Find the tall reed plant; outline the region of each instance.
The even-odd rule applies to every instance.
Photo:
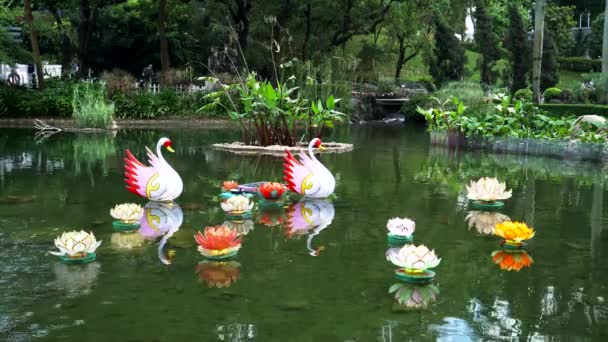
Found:
[[[107,128],[111,124],[114,111],[114,104],[106,102],[105,91],[105,83],[95,84],[86,82],[75,85],[72,103],[73,109],[73,115],[77,127],[84,128]]]

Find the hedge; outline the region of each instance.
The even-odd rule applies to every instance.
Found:
[[[601,60],[597,59],[590,59],[579,57],[558,57],[557,59],[561,69],[569,70],[579,72],[601,72]]]
[[[542,110],[547,111],[549,115],[554,116],[564,116],[573,115],[577,116],[594,114],[606,117],[608,117],[608,105],[601,105],[579,104],[554,104],[540,104],[539,106]]]

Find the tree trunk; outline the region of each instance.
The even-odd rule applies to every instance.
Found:
[[[168,72],[170,65],[170,60],[168,43],[166,35],[166,17],[167,15],[166,10],[167,0],[159,0],[159,19],[158,26],[160,42],[160,55],[162,74]],[[161,76],[161,80],[163,79]]]
[[[310,40],[312,27],[311,24],[312,9],[311,0],[309,0],[306,6],[305,17],[306,15],[306,25],[305,36],[302,49],[302,56],[303,60],[307,60],[310,56],[308,52],[308,45]]]
[[[31,0],[24,0],[24,11],[25,19],[28,24],[30,31],[30,37],[32,49],[33,56],[36,67],[36,73],[38,85],[39,89],[44,89],[44,72],[41,60],[40,51],[38,41],[37,33],[33,24],[33,18],[31,4]]]
[[[398,82],[405,58],[405,37],[401,35],[398,35],[397,38],[398,38],[399,46],[399,54],[398,59],[396,65],[395,78],[395,82]]]
[[[79,73],[81,78],[87,77],[90,69],[89,52],[89,48],[91,32],[91,13],[89,0],[80,0],[80,20],[78,26],[78,34],[79,46],[78,50],[79,66]]]
[[[537,0],[535,10],[535,21],[534,38],[533,61],[533,85],[534,99],[538,104],[541,99],[541,89],[540,85],[541,81],[541,71],[542,55],[543,45],[544,23],[545,10],[546,0]]]
[[[604,16],[604,25],[603,40],[602,61],[602,72],[604,73],[608,73],[608,0],[606,0]]]

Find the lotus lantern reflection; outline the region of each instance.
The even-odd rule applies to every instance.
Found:
[[[275,182],[267,182],[259,186],[259,191],[260,193],[265,199],[270,200],[276,200],[280,198],[281,198],[285,191],[285,186],[279,183]]]
[[[523,245],[523,241],[528,240],[534,237],[535,233],[534,229],[521,222],[506,221],[501,223],[497,224],[494,231],[494,234],[504,239],[503,244],[506,248],[513,247],[518,248]]]
[[[206,227],[204,233],[198,232],[195,236],[195,240],[199,245],[198,250],[202,255],[211,259],[219,259],[228,258],[234,256],[241,247],[241,241],[238,237],[237,233],[225,226],[215,226],[211,227]]]
[[[250,220],[241,220],[237,221],[233,220],[234,221],[225,221],[222,225],[227,227],[231,230],[236,232],[239,236],[247,235],[250,231],[254,229],[254,222]]]
[[[475,181],[471,181],[470,185],[466,186],[467,194],[467,198],[475,203],[475,204],[483,206],[500,207],[504,203],[496,201],[510,199],[512,195],[512,190],[506,190],[506,185],[504,182],[500,182],[495,178],[485,177]]]
[[[236,181],[230,180],[223,182],[223,186],[222,186],[224,191],[229,191],[237,189],[239,184]]]
[[[240,263],[233,261],[224,262],[208,261],[202,261],[196,265],[195,273],[198,274],[199,280],[207,283],[209,287],[224,288],[228,287],[240,278]]]
[[[533,261],[532,257],[524,250],[497,250],[492,253],[492,259],[494,263],[498,265],[502,270],[511,271],[519,271],[524,268],[530,267],[532,265]]]
[[[143,207],[137,204],[133,203],[125,203],[117,205],[113,208],[110,211],[111,216],[115,219],[125,223],[131,224],[139,222],[143,215],[144,211]]]
[[[241,195],[230,197],[230,198],[223,202],[221,202],[221,206],[224,211],[230,215],[236,216],[245,214],[249,213],[252,209],[255,204],[246,197]]]
[[[88,233],[82,230],[78,232],[78,231],[65,232],[54,240],[55,245],[59,250],[59,252],[51,251],[50,253],[61,257],[63,261],[67,262],[81,260],[88,262],[95,260],[95,250],[101,245],[102,241],[97,241],[93,233]]]
[[[387,226],[389,242],[407,242],[412,240],[413,234],[415,230],[415,222],[408,218],[393,218],[387,221]]]
[[[500,223],[507,221],[511,221],[509,217],[503,214],[497,212],[477,211],[470,211],[466,216],[465,220],[468,224],[469,229],[475,228],[480,234],[490,235],[494,233],[495,226]]]
[[[396,283],[389,288],[389,293],[394,295],[396,302],[394,309],[399,310],[424,310],[429,308],[432,304],[436,302],[439,294],[439,288],[433,284],[425,285],[416,285],[400,283]]]
[[[114,248],[123,250],[127,250],[137,248],[142,246],[145,241],[143,236],[139,232],[135,231],[136,232],[118,233],[113,233],[111,237],[111,244]]]

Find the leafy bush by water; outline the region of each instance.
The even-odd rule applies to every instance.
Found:
[[[548,88],[544,91],[543,95],[545,102],[549,102],[552,100],[556,100],[560,99],[562,91],[558,88],[552,87],[553,88]]]
[[[526,89],[520,89],[515,92],[514,97],[517,100],[522,100],[527,102],[531,102],[533,99],[533,93],[531,89],[530,89],[524,88]]]
[[[73,83],[60,83],[51,81],[43,91],[39,91],[25,88],[16,88],[0,85],[0,102],[3,108],[0,112],[0,117],[9,117],[13,118],[28,117],[70,117],[72,114],[72,103]]]
[[[103,83],[99,84],[94,84],[85,82],[79,84],[74,87],[74,93],[72,102],[73,110],[73,115],[77,127],[92,128],[107,128],[112,121],[112,116],[114,112],[114,103],[106,103],[105,94],[105,88]]]

